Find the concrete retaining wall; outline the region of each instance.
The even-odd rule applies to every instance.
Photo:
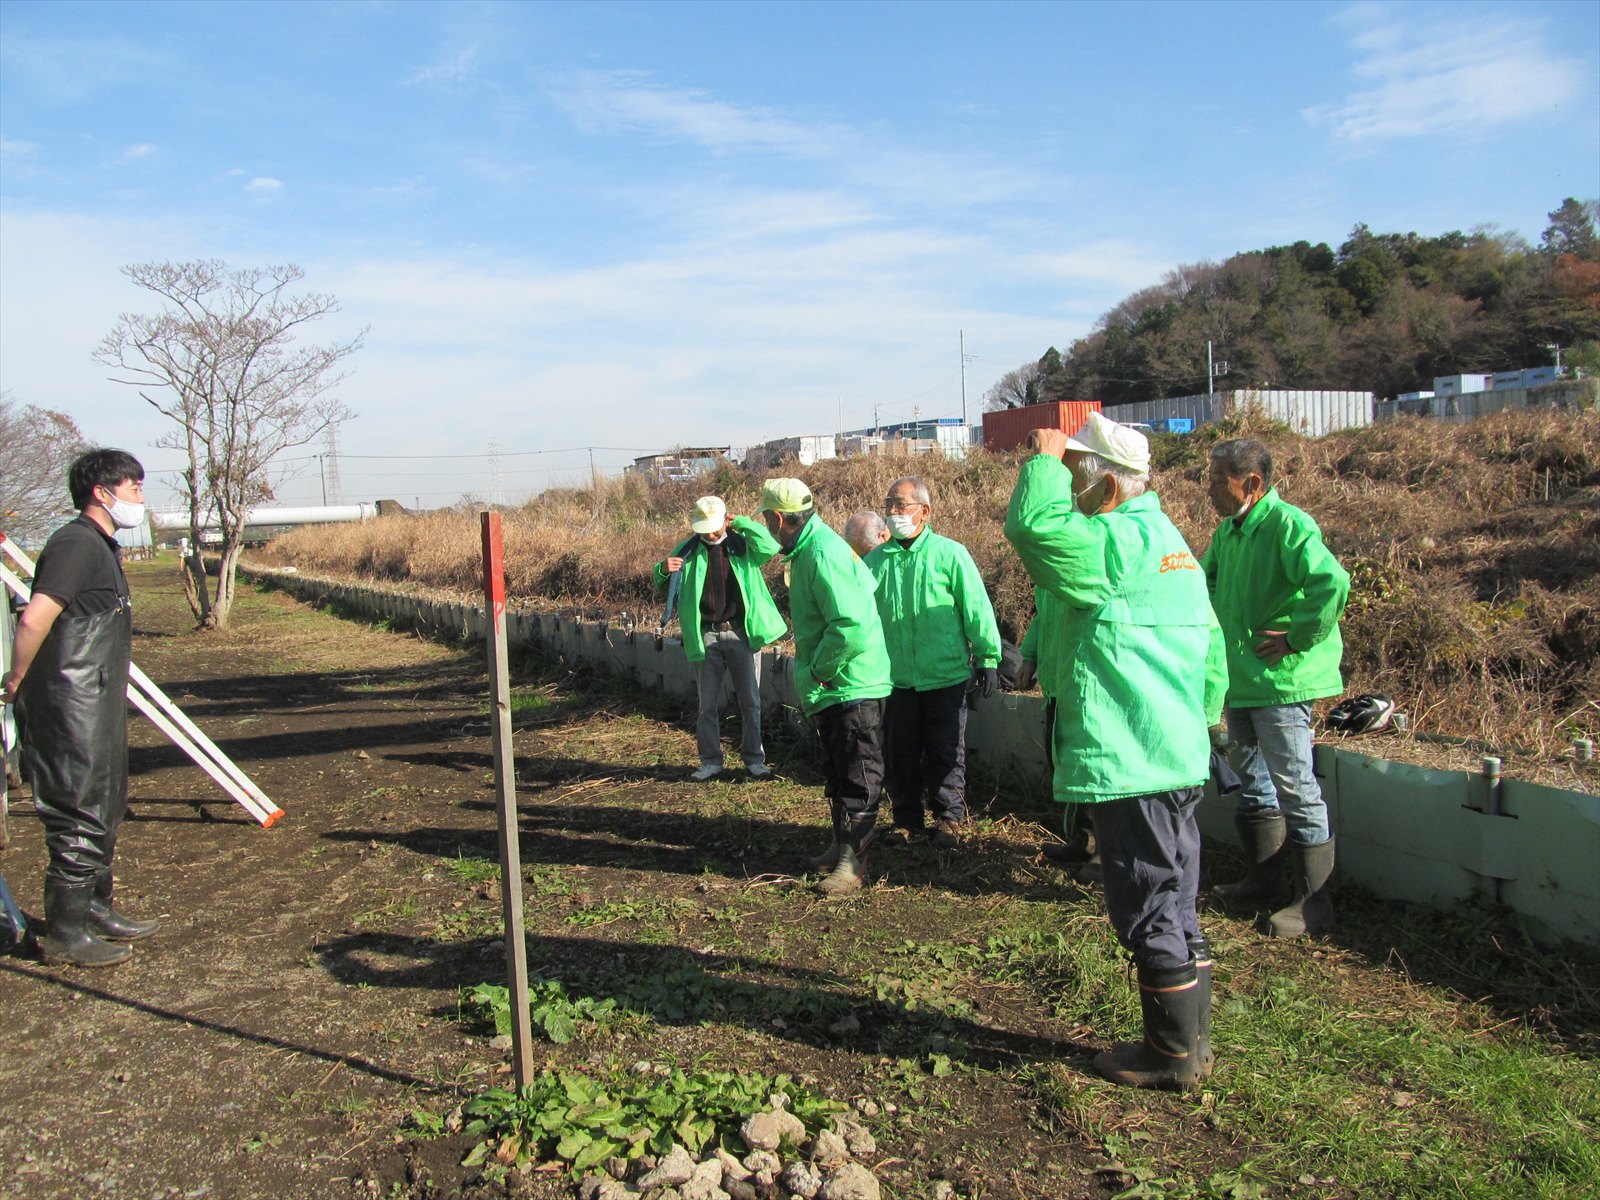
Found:
[[[1339,874],[1382,896],[1445,909],[1481,893],[1522,915],[1532,935],[1546,941],[1568,939],[1600,947],[1600,797],[1512,780],[1494,781],[1461,772],[1432,770],[1319,744],[1315,758],[1339,843]],[[567,664],[596,666],[649,688],[686,697],[695,693],[695,673],[676,638],[657,639],[651,632],[549,614],[515,613],[508,615],[508,641]],[[482,639],[487,629],[484,609],[303,576],[241,568],[241,572],[306,599],[444,639]],[[1045,766],[1041,698],[1004,693],[973,708],[968,725],[969,754],[977,765],[1042,781]],[[798,710],[790,656],[769,648],[762,656],[762,691],[765,704]],[[1206,837],[1236,845],[1231,804],[1212,795],[1201,805],[1200,822]]]

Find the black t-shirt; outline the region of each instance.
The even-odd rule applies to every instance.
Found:
[[[118,544],[87,517],[81,515],[51,535],[39,558],[33,583],[33,592],[49,596],[63,604],[63,618],[82,617],[131,605],[127,582],[121,566]]]

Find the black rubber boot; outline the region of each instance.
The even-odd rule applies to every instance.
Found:
[[[1210,1077],[1214,1070],[1215,1058],[1211,1043],[1212,971],[1213,965],[1209,943],[1202,933],[1188,940],[1188,947],[1195,964],[1198,986],[1196,1038],[1196,1052],[1199,1069],[1199,1076],[1202,1080]]]
[[[1138,974],[1145,1040],[1098,1054],[1093,1066],[1105,1078],[1122,1086],[1187,1090],[1199,1085],[1201,1072],[1197,1050],[1200,986],[1194,961],[1182,967],[1162,970],[1140,967]]]
[[[1235,824],[1248,865],[1246,877],[1242,881],[1217,887],[1214,894],[1226,905],[1241,908],[1252,907],[1259,909],[1269,908],[1279,901],[1286,849],[1286,823],[1281,813],[1274,809],[1235,816]]]
[[[1323,843],[1307,846],[1296,843],[1292,845],[1292,872],[1294,883],[1294,897],[1289,904],[1266,919],[1266,932],[1275,937],[1292,938],[1323,932],[1332,927],[1334,920],[1329,881],[1335,866],[1335,839],[1330,838]]]
[[[841,817],[838,860],[832,870],[816,884],[816,890],[826,897],[836,897],[859,891],[866,878],[865,860],[873,835],[873,820],[868,818],[850,822]]]
[[[112,904],[112,871],[104,867],[97,876],[93,897],[89,906],[88,928],[99,938],[120,941],[135,941],[149,936],[161,928],[158,920],[137,920],[129,918],[116,911]]]
[[[127,946],[104,941],[90,932],[86,925],[95,886],[93,882],[73,883],[47,878],[44,896],[46,931],[39,943],[45,963],[64,963],[87,967],[111,966],[123,962],[131,956],[132,950]]]

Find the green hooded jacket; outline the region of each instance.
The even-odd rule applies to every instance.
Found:
[[[1057,600],[1053,592],[1037,586],[1034,590],[1035,616],[1030,623],[1019,647],[1021,657],[1034,666],[1037,686],[1045,697],[1053,698],[1059,695],[1058,675],[1061,667],[1058,645],[1060,621]]]
[[[1225,640],[1229,673],[1228,706],[1241,708],[1289,705],[1342,693],[1342,640],[1338,626],[1348,596],[1349,576],[1326,547],[1315,520],[1268,489],[1241,521],[1226,518],[1218,528],[1203,559],[1205,578]],[[1283,630],[1293,652],[1270,666],[1253,651],[1262,630]]]
[[[743,600],[744,614],[744,633],[752,651],[757,652],[780,639],[788,632],[760,570],[781,548],[762,523],[740,515],[732,522],[728,559]],[[706,653],[699,616],[707,559],[705,544],[697,534],[680,545],[672,556],[684,558],[678,611],[686,660],[692,663],[703,662]],[[658,591],[666,587],[670,579],[665,560],[655,564],[653,573]]]
[[[1226,686],[1226,656],[1199,565],[1153,493],[1139,495],[1104,514],[1088,518],[1075,509],[1070,471],[1056,458],[1038,454],[1023,465],[1008,509],[1005,532],[1035,584],[1052,592],[1058,604],[1058,708],[1053,740],[1055,755],[1054,796],[1062,803],[1091,803],[1197,786],[1209,776],[1210,748],[1207,727],[1219,720]]]
[[[804,712],[809,715],[838,704],[856,700],[886,697],[892,690],[888,657],[874,594],[875,578],[846,542],[816,514],[804,525],[787,557],[789,603],[796,649],[795,684]]]
[[[925,527],[909,545],[893,538],[872,550],[863,560],[877,580],[876,600],[888,651],[893,687],[926,691],[965,683],[972,677],[973,667],[997,667],[1001,658],[1000,637],[991,602],[974,561],[964,546]]]

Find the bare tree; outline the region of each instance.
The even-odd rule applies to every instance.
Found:
[[[1005,373],[988,390],[983,397],[983,411],[992,411],[1023,406],[1037,401],[1037,381],[1042,370],[1037,362],[1030,362]]]
[[[155,314],[123,314],[95,352],[95,360],[115,369],[112,380],[138,387],[142,398],[179,427],[156,443],[187,455],[182,481],[189,505],[192,557],[185,569],[193,607],[202,625],[221,627],[228,623],[247,510],[273,496],[273,460],[286,449],[307,444],[354,414],[329,394],[346,376],[335,368],[361,345],[365,330],[349,341],[317,347],[293,344],[305,325],[339,311],[336,298],[322,293],[290,294],[287,289],[305,276],[295,264],[232,270],[216,259],[181,263],[151,262],[122,268],[130,280],[164,302]],[[220,533],[220,567],[212,598],[199,563],[200,534],[210,526]]]
[[[8,393],[0,393],[0,529],[19,542],[39,542],[52,530],[61,514],[73,511],[66,473],[74,458],[89,446],[71,418],[62,412],[15,404]]]

